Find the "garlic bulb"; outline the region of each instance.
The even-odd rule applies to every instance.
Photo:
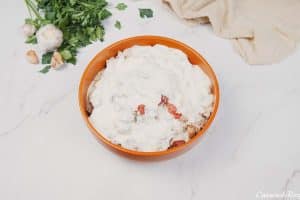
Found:
[[[37,31],[36,30],[35,26],[34,26],[30,24],[25,24],[22,26],[22,30],[25,37],[29,37],[33,35],[35,35],[33,34]]]
[[[60,47],[63,41],[63,35],[62,31],[52,24],[49,24],[42,27],[36,32],[37,40],[39,46],[42,51],[47,52],[53,51]]]

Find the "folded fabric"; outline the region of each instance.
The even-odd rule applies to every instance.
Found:
[[[285,58],[295,50],[298,41],[300,41],[300,0],[164,0],[179,16],[185,19],[191,19],[199,21],[201,23],[210,23],[215,33],[220,36],[231,40],[236,51],[250,64],[269,64],[278,62]]]

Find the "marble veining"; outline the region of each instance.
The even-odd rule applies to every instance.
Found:
[[[14,132],[16,130],[21,127],[22,127],[23,123],[27,122],[25,121],[28,120],[30,116],[28,115],[26,116],[18,122],[17,121],[16,125],[8,130],[4,131],[0,133],[0,137],[3,136],[7,135]]]
[[[299,194],[300,186],[300,170],[298,169],[294,169],[291,174],[287,179],[283,187],[283,192],[286,193],[292,192],[295,193]],[[284,199],[288,199],[290,198],[286,198]]]

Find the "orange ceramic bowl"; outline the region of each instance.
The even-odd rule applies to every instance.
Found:
[[[196,51],[190,47],[178,41],[169,38],[158,36],[138,36],[125,39],[117,42],[107,47],[97,54],[94,58],[88,65],[82,76],[80,83],[79,90],[79,104],[81,113],[85,122],[90,130],[94,135],[98,139],[114,150],[117,150],[117,152],[125,153],[127,155],[142,157],[154,157],[161,156],[177,152],[184,152],[180,150],[182,150],[192,146],[191,144],[198,140],[201,135],[203,135],[210,126],[214,119],[218,109],[219,101],[219,88],[217,79],[215,74],[210,66],[202,56]],[[208,75],[212,82],[212,92],[215,96],[215,100],[212,113],[209,119],[202,129],[191,140],[184,144],[178,147],[171,148],[163,151],[153,152],[141,152],[127,149],[113,143],[106,139],[100,132],[96,130],[90,122],[88,118],[87,107],[86,109],[87,101],[87,92],[89,87],[91,83],[94,79],[98,72],[105,68],[106,62],[109,58],[116,56],[119,51],[122,51],[135,45],[154,45],[159,44],[178,49],[184,52],[188,57],[191,63],[198,65]]]

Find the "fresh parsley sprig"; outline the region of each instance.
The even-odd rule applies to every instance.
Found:
[[[63,32],[64,40],[58,50],[66,62],[76,64],[76,56],[79,49],[88,45],[95,41],[103,41],[105,32],[102,21],[111,16],[111,12],[107,8],[108,3],[104,0],[24,0],[30,14],[31,18],[25,20],[25,23],[33,25],[38,29],[47,24],[53,24]],[[49,63],[49,55],[53,54],[53,51],[43,55],[45,65]],[[36,36],[34,35],[27,39],[27,43],[36,44]]]

